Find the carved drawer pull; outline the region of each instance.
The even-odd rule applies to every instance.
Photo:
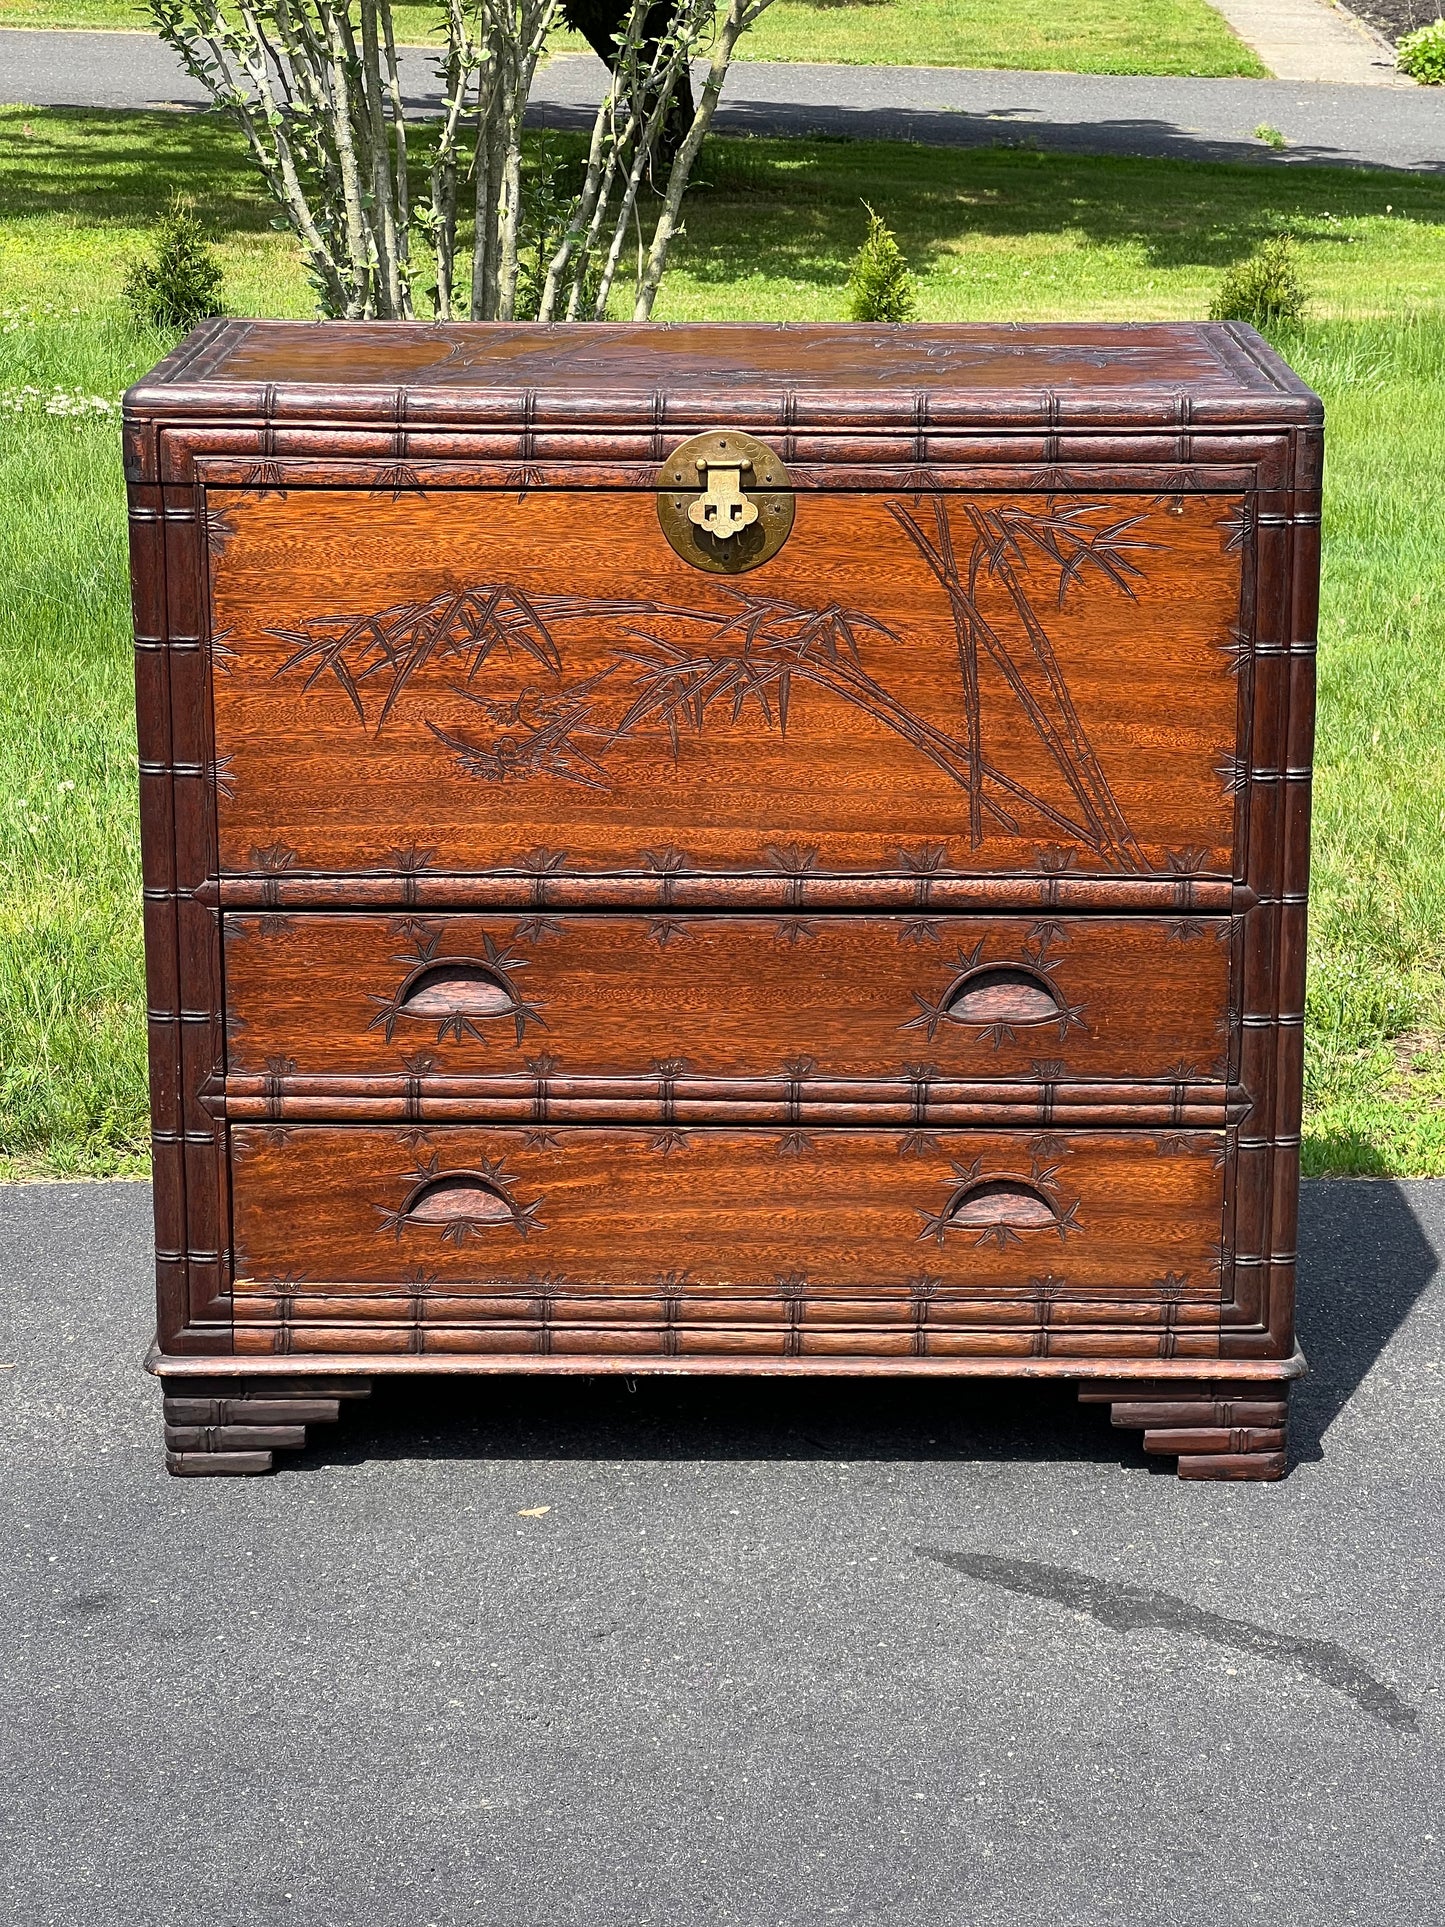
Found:
[[[925,1225],[919,1236],[943,1244],[951,1232],[973,1233],[975,1245],[996,1244],[1000,1249],[1022,1241],[1023,1233],[1054,1232],[1063,1243],[1070,1234],[1081,1231],[1078,1199],[1065,1203],[1052,1182],[1054,1167],[1042,1167],[1036,1157],[1031,1176],[981,1176],[975,1167],[954,1166],[953,1192],[938,1213],[919,1209]]]
[[[956,962],[962,967],[935,1000],[917,990],[913,993],[918,1013],[904,1025],[904,1029],[923,1028],[931,1040],[944,1023],[977,1030],[981,1039],[996,1048],[1015,1037],[1016,1030],[1056,1023],[1061,1041],[1072,1028],[1087,1029],[1082,1016],[1084,1005],[1068,1003],[1051,978],[1057,963],[1047,958],[1042,947],[1026,946],[1022,961],[979,962],[982,940],[970,952],[959,950]]]
[[[988,965],[966,975],[945,1002],[944,1014],[950,1021],[971,1025],[990,1026],[996,1024],[1029,1026],[1058,1020],[1062,1007],[1055,989],[1040,972],[1015,964]]]
[[[477,1173],[455,1172],[432,1180],[417,1188],[403,1206],[401,1216],[412,1224],[433,1226],[511,1224],[516,1219],[515,1207],[502,1192]]]
[[[515,1027],[516,1041],[520,1044],[528,1024],[546,1025],[536,1005],[522,998],[511,972],[525,967],[526,959],[509,955],[485,937],[486,958],[435,956],[436,937],[419,940],[422,957],[391,996],[370,993],[370,1001],[378,1007],[368,1028],[382,1028],[389,1044],[401,1019],[434,1023],[438,1044],[449,1036],[459,1042],[466,1036],[485,1042],[484,1023],[510,1019]]]
[[[420,970],[404,985],[397,1004],[399,1014],[426,1019],[440,1019],[453,1016],[495,1018],[508,1015],[518,1007],[518,1000],[497,973],[480,963],[446,960]]]
[[[1004,1178],[982,1182],[969,1188],[957,1199],[948,1215],[951,1223],[960,1227],[984,1230],[999,1226],[1020,1230],[1051,1229],[1059,1222],[1058,1214],[1043,1192],[1018,1180]]]
[[[471,1236],[481,1236],[501,1228],[510,1228],[526,1238],[537,1223],[542,1198],[524,1204],[517,1196],[504,1161],[483,1161],[481,1170],[439,1171],[437,1154],[430,1155],[402,1177],[409,1185],[398,1208],[377,1204],[381,1229],[399,1239],[411,1227],[439,1230],[442,1241],[460,1246]]]

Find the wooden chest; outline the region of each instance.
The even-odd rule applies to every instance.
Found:
[[[218,322],[195,333],[127,397],[154,1130],[160,1374],[173,1472],[257,1471],[380,1373],[732,1372],[1064,1377],[1196,1478],[1282,1474],[1294,1274],[1321,439],[1320,403],[1248,327],[494,327]]]

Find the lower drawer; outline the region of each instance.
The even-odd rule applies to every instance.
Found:
[[[879,1353],[1099,1353],[1101,1332],[1132,1355],[1217,1355],[1224,1199],[1224,1134],[818,1131],[446,1128],[406,1132],[358,1127],[255,1127],[231,1130],[237,1351],[383,1351]]]

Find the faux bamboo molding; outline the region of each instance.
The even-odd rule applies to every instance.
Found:
[[[795,911],[968,913],[1135,912],[1154,915],[1243,912],[1259,901],[1248,884],[1200,874],[1164,877],[1008,876],[838,874],[811,873],[798,878],[763,874],[760,850],[755,873],[693,872],[669,878],[637,869],[584,874],[505,867],[486,875],[413,872],[383,875],[365,871],[337,874],[290,867],[299,857],[285,849],[256,855],[280,866],[255,875],[225,874],[199,888],[200,901],[230,910],[420,910],[440,915],[475,910],[575,912],[648,909],[759,912]]]
[[[988,1357],[952,1357],[940,1359],[882,1358],[861,1363],[851,1359],[736,1358],[723,1353],[697,1358],[541,1357],[527,1363],[527,1372],[563,1376],[786,1376],[867,1377],[1023,1378],[1077,1381],[1084,1389],[1104,1383],[1128,1388],[1138,1383],[1285,1385],[1307,1372],[1305,1357],[1297,1350],[1287,1360],[1236,1361],[1141,1358],[1031,1357],[1008,1361],[1002,1369]],[[336,1352],[269,1358],[263,1369],[268,1382],[286,1383],[323,1372],[329,1377],[359,1379],[512,1375],[519,1369],[513,1357],[491,1353],[419,1356],[406,1352],[369,1356]],[[168,1385],[185,1389],[197,1375],[228,1380],[255,1376],[256,1361],[239,1355],[211,1361],[162,1354],[154,1345],[145,1358],[145,1369]]]

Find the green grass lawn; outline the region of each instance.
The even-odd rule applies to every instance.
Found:
[[[865,193],[894,225],[918,277],[924,319],[1197,317],[1225,266],[1282,226],[1298,236],[1314,317],[1281,343],[1330,409],[1308,1055],[1307,1168],[1320,1171],[1445,1175],[1445,567],[1445,181],[1336,171],[1046,157],[1025,151],[961,152],[878,145],[717,142],[707,151],[659,318],[804,319],[842,316],[848,260],[863,236]],[[146,1088],[124,528],[115,421],[45,413],[0,414],[0,1174],[143,1169]],[[184,183],[220,240],[233,311],[305,315],[309,301],[291,249],[223,126],[202,117],[0,113],[0,390],[79,391],[111,400],[166,344],[134,335],[117,302],[119,282],[172,180]]]
[[[1268,72],[1206,0],[1076,0],[1056,14],[1025,8],[1016,0],[778,0],[740,43],[739,58],[860,64],[929,65],[1155,75],[1259,76]],[[0,0],[0,26],[96,27],[150,30],[150,16],[135,0]],[[428,44],[440,11],[430,0],[395,0],[398,35],[412,44]],[[582,37],[562,31],[552,37],[552,52],[585,49]]]

